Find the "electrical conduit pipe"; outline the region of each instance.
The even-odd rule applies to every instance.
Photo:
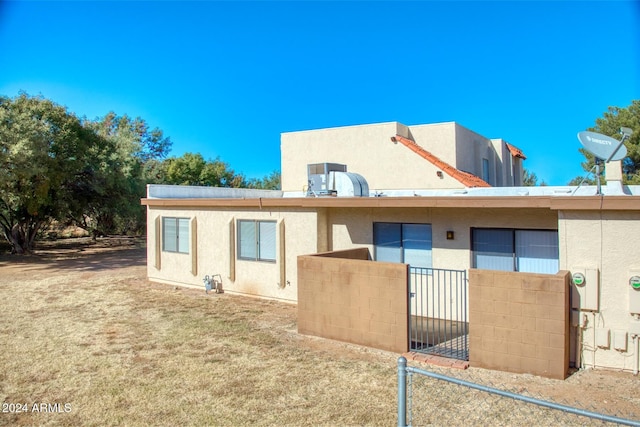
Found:
[[[639,361],[640,357],[639,353],[640,349],[640,337],[637,335],[632,335],[633,339],[635,343],[634,368],[633,374],[638,376],[639,366]]]

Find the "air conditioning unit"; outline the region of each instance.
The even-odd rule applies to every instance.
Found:
[[[329,196],[338,197],[369,197],[369,188],[367,182],[364,177],[356,173],[348,173],[346,165],[334,163],[308,164],[308,182],[307,197],[325,197]]]

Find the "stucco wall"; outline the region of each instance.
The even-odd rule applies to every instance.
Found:
[[[354,208],[319,209],[315,211],[310,209],[246,210],[234,210],[226,208],[208,209],[173,209],[149,207],[148,224],[148,278],[152,280],[202,288],[204,275],[221,274],[225,291],[260,296],[296,302],[297,255],[329,251],[365,247],[373,254],[373,222],[432,223],[433,243],[433,268],[467,269],[471,267],[470,236],[470,227],[517,227],[525,223],[528,228],[554,228],[556,224],[555,213],[548,210],[523,209],[519,210],[482,209],[473,210],[418,208],[414,209]],[[236,235],[235,222],[240,219],[275,220],[284,227],[284,249],[287,255],[276,263],[239,260],[236,255],[235,239]],[[163,216],[196,218],[197,230],[196,270],[193,275],[193,250],[188,254],[163,252],[156,242],[155,220]],[[446,240],[446,230],[452,230],[455,234],[454,240]],[[159,269],[155,266],[156,247],[160,248],[159,255]],[[285,285],[281,285],[284,267]],[[278,254],[282,243],[278,238]]]
[[[518,373],[528,373],[558,379],[566,378],[569,366],[569,330],[570,300],[569,273],[564,271],[554,275],[534,274],[471,269],[469,273],[469,361],[472,366]]]
[[[147,232],[148,240],[147,250],[148,256],[147,272],[149,280],[204,289],[202,278],[206,275],[221,274],[225,292],[244,294],[295,302],[297,298],[297,254],[316,253],[319,249],[316,229],[313,225],[317,223],[317,213],[311,210],[301,210],[290,209],[285,212],[280,210],[178,209],[149,208]],[[236,220],[275,220],[284,236],[284,241],[277,232],[277,262],[250,261],[237,259],[236,248]],[[193,250],[188,254],[164,252],[156,241],[162,237],[156,233],[156,219],[164,216],[175,217],[197,218],[197,248],[195,252],[197,271],[193,273]],[[159,268],[155,265],[157,249],[161,249]]]
[[[637,356],[633,348],[633,342],[629,333],[632,317],[629,311],[630,291],[629,279],[635,269],[635,274],[640,274],[640,257],[637,250],[637,242],[640,237],[640,212],[636,211],[603,212],[561,211],[559,215],[560,267],[573,273],[586,268],[598,269],[600,276],[598,293],[599,306],[597,311],[582,311],[577,318],[582,327],[572,327],[572,347],[576,348],[578,339],[577,334],[581,336],[582,348],[572,359],[576,360],[583,366],[609,367],[619,369],[632,370]],[[609,345],[599,347],[596,340],[600,334],[609,334]],[[616,349],[615,336],[627,346],[623,349]],[[574,302],[581,300],[574,295]],[[638,292],[630,294],[640,297]],[[588,282],[585,286],[593,285]]]
[[[409,126],[409,137],[422,147],[444,161],[455,167],[459,161],[460,155],[457,151],[456,142],[456,124],[453,122],[448,122],[444,123],[440,123]],[[469,152],[463,155],[469,155]]]
[[[457,168],[471,173],[483,179],[482,159],[486,158],[489,162],[491,173],[489,183],[493,186],[502,186],[503,178],[496,173],[496,168],[502,163],[490,139],[487,138],[460,125],[456,124],[455,129],[455,141],[457,161]]]
[[[522,169],[517,167],[516,168],[516,173],[519,173],[519,176],[514,177],[514,163],[520,165],[522,160],[519,158],[513,157],[507,147],[506,142],[502,139],[492,139],[491,142],[499,159],[498,165],[499,173],[502,177],[503,183],[500,185],[507,186],[522,186],[522,174],[518,172]]]
[[[367,261],[369,251],[362,248],[340,253],[324,254],[320,256],[298,256],[298,333],[334,339],[400,353],[408,351],[407,265]]]
[[[409,137],[409,129],[399,122],[386,123],[285,133],[281,134],[281,144],[282,190],[287,191],[303,191],[307,184],[307,164],[328,162],[346,164],[348,171],[360,174],[367,180],[370,190],[401,189],[461,188],[464,186],[446,174],[441,179],[436,174],[440,170],[399,142],[393,143],[390,138],[398,134]],[[421,135],[422,146],[437,155],[437,145],[432,145],[432,140]],[[448,147],[455,144],[452,139],[450,142],[442,141],[442,147]]]
[[[440,179],[436,174],[439,169],[401,144],[391,142],[390,138],[397,134],[407,137],[443,161],[459,169],[482,177],[482,159],[487,158],[490,166],[490,184],[496,186],[513,186],[510,155],[503,140],[497,139],[491,140],[454,122],[408,126],[395,122],[282,133],[281,141],[282,189],[286,191],[302,191],[307,184],[307,164],[328,162],[346,164],[349,171],[359,173],[365,177],[371,190],[403,189],[462,188],[461,184],[446,174]]]
[[[373,222],[432,223],[432,255],[434,268],[455,269],[469,269],[471,265],[471,227],[480,227],[546,229],[557,229],[557,213],[546,209],[464,209],[442,208],[418,208],[412,209],[390,208],[386,209],[382,208],[361,209],[355,208],[330,209],[328,222],[330,239],[330,250],[339,250],[365,246],[374,254],[373,239]],[[447,230],[454,231],[454,240],[446,240]]]

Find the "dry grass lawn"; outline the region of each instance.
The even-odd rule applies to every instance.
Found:
[[[300,336],[296,334],[295,306],[225,294],[218,295],[148,283],[145,278],[144,249],[83,251],[72,247],[65,251],[23,259],[4,257],[0,259],[0,401],[9,404],[27,404],[28,413],[0,413],[0,425],[320,425],[370,424],[391,425],[395,423],[395,355]],[[56,413],[32,413],[34,404],[61,404]]]
[[[37,256],[25,257],[0,256],[0,399],[4,412],[0,413],[0,425],[65,425],[74,426],[131,425],[367,425],[396,426],[396,354],[300,335],[296,331],[296,307],[288,304],[172,287],[146,281],[145,250],[138,240],[115,241],[106,239],[94,245],[70,243],[44,246]],[[640,389],[637,378],[625,372],[582,371],[562,381],[469,368],[465,371],[435,369],[442,373],[513,390],[532,390],[565,403],[568,398],[580,397],[593,410],[614,406],[625,414],[640,418]],[[425,406],[425,423],[438,425],[467,424],[470,414],[478,415],[478,406],[468,406],[470,400],[444,394],[439,402],[429,400],[437,394],[460,392],[430,383],[421,390],[420,406]],[[471,425],[516,425],[520,422],[501,421],[489,413]],[[549,422],[527,419],[520,425],[543,425]],[[434,406],[455,416],[454,421],[439,414]]]

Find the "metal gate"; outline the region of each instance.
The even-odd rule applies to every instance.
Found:
[[[469,351],[468,338],[468,296],[467,275],[465,270],[451,270],[414,267],[409,267],[409,332],[410,350],[430,354],[463,360],[468,360]]]

